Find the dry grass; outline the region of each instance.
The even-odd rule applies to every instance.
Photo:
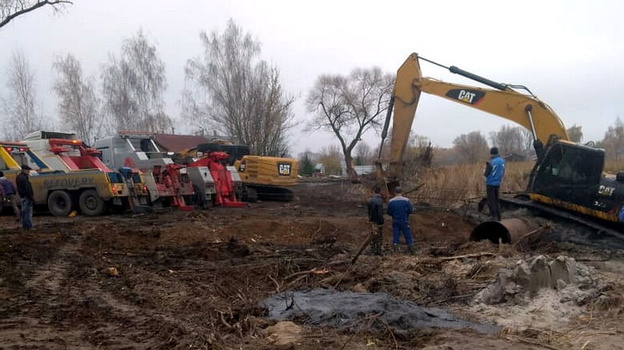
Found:
[[[415,191],[408,194],[417,202],[429,203],[431,205],[449,207],[463,204],[469,201],[485,197],[485,183],[483,174],[485,163],[446,166],[437,168],[418,169],[413,179],[406,179],[408,183],[424,185]],[[507,162],[505,178],[501,186],[501,193],[513,193],[525,190],[534,162],[529,160],[524,162]],[[615,174],[619,171],[624,171],[624,161],[608,160],[605,165],[605,171],[611,174]]]
[[[425,202],[433,205],[448,206],[465,203],[470,200],[480,198],[485,196],[485,180],[483,174],[484,168],[484,164],[465,164],[422,170],[416,182],[424,184],[419,190],[410,195],[418,202]],[[505,178],[501,187],[501,192],[516,192],[524,190],[526,187],[529,175],[534,163],[532,162],[507,162]]]

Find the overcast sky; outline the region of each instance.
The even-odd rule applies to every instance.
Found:
[[[56,55],[70,53],[80,60],[85,74],[99,76],[100,66],[108,61],[109,54],[119,55],[122,40],[134,36],[140,28],[156,46],[167,70],[168,89],[165,98],[169,115],[179,119],[180,109],[177,104],[184,81],[183,68],[187,60],[201,55],[199,32],[223,31],[229,18],[262,43],[262,58],[278,66],[287,92],[300,97],[293,112],[300,126],[310,119],[304,108],[305,96],[320,74],[347,74],[354,68],[381,67],[384,71],[394,73],[412,51],[447,66],[453,65],[499,82],[525,85],[556,111],[568,128],[574,124],[582,126],[586,141],[602,139],[606,130],[619,117],[624,117],[624,48],[621,37],[624,33],[624,0],[564,1],[560,0],[490,1],[375,1],[317,0],[313,1],[193,0],[76,0],[63,14],[56,14],[48,7],[18,18],[0,30],[0,96],[6,96],[6,73],[14,49],[23,51],[36,75],[40,113],[56,118],[56,101],[50,89],[54,78],[51,63]],[[429,137],[436,146],[449,147],[458,135],[480,130],[486,135],[506,124],[503,120],[436,97],[422,95],[413,129],[415,133]],[[337,144],[329,133],[305,133],[298,127],[289,141],[294,155],[305,150],[319,151],[324,145]],[[423,75],[447,81],[480,86],[428,63],[421,63]],[[380,138],[372,132],[365,139],[372,148],[377,146]]]

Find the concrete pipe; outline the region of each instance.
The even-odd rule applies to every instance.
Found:
[[[498,221],[490,221],[484,222],[474,228],[470,236],[470,241],[477,241],[488,240],[498,245],[500,239],[503,243],[510,244],[515,242],[526,234],[540,227],[537,223],[522,219],[516,218],[511,218]]]

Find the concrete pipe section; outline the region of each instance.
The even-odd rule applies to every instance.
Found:
[[[539,225],[530,221],[517,218],[511,218],[498,221],[490,221],[484,222],[474,228],[470,236],[470,241],[477,241],[488,240],[496,244],[500,242],[508,244],[514,243],[526,234],[538,228]]]

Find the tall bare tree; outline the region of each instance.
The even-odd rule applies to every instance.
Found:
[[[474,131],[467,134],[463,134],[454,139],[453,144],[459,158],[460,163],[468,164],[477,163],[478,161],[487,159],[488,153],[488,145],[484,136],[478,131]]]
[[[368,69],[355,69],[348,76],[336,75],[323,75],[318,78],[314,86],[307,96],[306,105],[309,112],[314,113],[314,118],[308,125],[309,130],[325,130],[333,133],[339,141],[347,168],[347,173],[352,180],[357,178],[353,165],[352,152],[365,133],[372,128],[379,128],[382,124],[380,119],[388,107],[393,81],[392,75],[383,73],[379,67]]]
[[[22,138],[29,133],[41,129],[43,124],[42,117],[36,113],[35,75],[31,70],[27,60],[21,51],[15,51],[12,57],[12,61],[7,73],[8,81],[7,80],[8,96],[2,100],[2,108],[7,119],[3,124],[4,128],[5,137],[12,140],[17,140]]]
[[[526,129],[519,127],[514,127],[506,125],[503,125],[499,131],[491,132],[490,135],[490,139],[493,145],[499,148],[499,153],[502,155],[516,154],[520,155],[527,156],[530,151],[530,146],[532,143],[532,139],[529,132],[525,132]]]
[[[281,84],[279,70],[259,58],[261,53],[260,44],[231,20],[223,33],[213,32],[208,36],[204,31],[200,35],[204,51],[203,57],[188,60],[185,71],[188,85],[183,96],[184,115],[188,120],[202,128],[207,124],[219,132],[232,138],[234,142],[249,146],[253,154],[280,156],[287,152],[287,131],[292,128],[292,105],[296,98],[286,94]]]
[[[67,128],[76,132],[79,138],[87,143],[92,144],[97,137],[101,136],[103,121],[99,112],[99,101],[95,93],[93,80],[86,80],[83,76],[80,62],[71,53],[64,56],[59,56],[53,64],[53,68],[57,71],[58,76],[53,86],[54,91],[60,100],[58,104],[59,115],[63,125]]]
[[[30,0],[0,0],[0,28],[6,25],[19,16],[25,15],[30,12],[48,5],[52,7],[55,11],[59,11],[65,4],[72,4],[72,1],[66,0],[38,0],[34,1]]]
[[[140,29],[136,36],[123,41],[120,59],[118,59],[111,55],[109,63],[104,66],[101,74],[102,82],[102,90],[105,110],[108,114],[114,127],[118,130],[127,129],[155,132],[169,131],[172,125],[171,119],[165,114],[163,94],[167,87],[164,62],[159,58],[155,45],[151,44]]]

